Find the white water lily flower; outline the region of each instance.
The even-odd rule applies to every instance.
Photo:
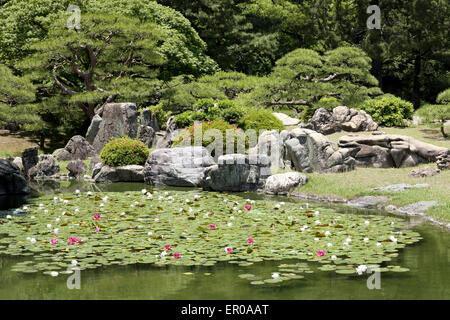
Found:
[[[109,201],[108,200],[108,196],[105,196],[105,197],[101,199],[105,202]]]
[[[314,214],[317,216],[320,214],[319,211],[315,211]]]
[[[24,206],[23,209],[24,210],[28,210],[28,206]]]
[[[317,225],[321,224],[320,220],[316,220],[315,223]]]
[[[348,238],[344,241],[349,242],[353,241],[352,240],[351,238]]]
[[[75,212],[79,212],[79,209],[77,208],[76,207]]]
[[[319,238],[314,238],[314,241],[319,241]]]
[[[104,207],[104,203],[102,203],[98,206],[103,207]]]
[[[272,274],[272,278],[275,279],[279,278],[280,276],[280,274],[275,272],[273,273]]]
[[[44,210],[44,213],[48,213],[49,212],[46,208],[46,210]]]
[[[250,204],[255,204],[255,202],[256,201],[252,200],[251,199]]]
[[[7,215],[6,218],[8,219],[12,219],[12,216],[11,215]]]
[[[78,264],[77,260],[72,260],[71,263],[74,267],[75,266]]]
[[[51,228],[53,226],[51,224],[47,224],[46,226],[47,228]]]
[[[282,206],[280,204],[276,204],[275,207],[275,209],[278,209]]]
[[[369,238],[364,238],[363,240],[364,242],[368,242],[369,240]]]
[[[60,222],[60,218],[56,218],[55,221],[56,222]]]
[[[332,260],[336,260],[337,259],[336,255],[332,255],[331,258]]]
[[[364,221],[365,225],[369,225],[370,223],[370,221],[365,221],[365,223]]]
[[[360,265],[356,268],[356,272],[360,275],[365,272],[366,272],[367,268],[367,266],[365,265]]]
[[[60,229],[56,228],[52,231],[56,234],[60,231],[58,230]]]
[[[288,216],[288,220],[291,221],[293,220],[293,217],[292,216]]]
[[[168,195],[170,193],[166,191],[166,192],[163,193],[166,195]]]
[[[32,216],[29,218],[34,219],[35,219],[35,216]]]
[[[239,209],[237,207],[233,207],[233,210],[236,211]]]
[[[155,218],[154,221],[157,222],[159,221],[159,218]]]
[[[135,205],[131,204],[130,206],[131,208],[135,207]]]
[[[252,201],[250,199],[246,199],[246,202],[249,203]]]
[[[193,209],[190,207],[189,206],[188,212],[191,213],[193,212]]]
[[[80,190],[76,189],[78,190],[75,190],[75,193],[78,194],[80,193]]]
[[[242,213],[242,210],[238,210],[238,213]]]
[[[163,253],[162,251],[160,255],[162,256],[160,257],[164,257],[167,256],[167,252],[163,251]]]
[[[382,245],[379,241],[378,243],[377,241],[376,246],[378,246],[378,247]]]
[[[88,196],[92,195],[92,193],[93,192],[89,191],[87,193]]]
[[[42,204],[39,204],[40,209],[41,208],[44,207],[44,204],[40,203]]]
[[[124,212],[123,212],[119,215],[124,216],[127,214]]]
[[[153,232],[148,232],[148,236],[154,235],[153,234]]]
[[[147,192],[147,190],[146,189],[142,189],[141,192],[142,194],[146,194]]]
[[[324,234],[326,235],[324,236],[328,236],[327,237],[331,235],[331,232],[327,230]]]
[[[171,196],[170,195],[167,199],[167,200],[172,201],[175,199]]]
[[[36,239],[34,238],[30,238],[30,242],[32,243],[36,243]]]
[[[234,220],[235,219],[234,216],[230,216],[230,220]]]
[[[307,209],[309,208],[309,204],[307,202],[305,205]]]
[[[65,211],[60,214],[63,216],[67,213]]]
[[[59,275],[60,274],[56,271],[53,271],[49,274],[53,277],[55,277]]]
[[[64,200],[63,202],[64,204],[68,204],[69,202],[69,200]]]
[[[226,225],[229,227],[233,226],[232,225],[232,223],[230,222]]]
[[[54,201],[58,201],[58,197],[54,197],[53,199]]]
[[[200,199],[200,195],[194,195],[194,200],[199,200]]]
[[[390,236],[389,238],[392,242],[396,243],[398,239],[393,236]]]
[[[328,247],[332,247],[332,243],[327,243],[327,245]]]
[[[284,206],[285,204],[285,202],[280,202],[280,205]]]
[[[396,223],[392,222],[391,221],[391,225],[394,225]]]

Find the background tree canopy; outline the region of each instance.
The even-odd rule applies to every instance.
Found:
[[[49,137],[63,144],[71,135],[84,133],[96,109],[108,101],[131,101],[165,115],[194,111],[194,106],[200,99],[212,99],[226,105],[231,100],[234,107],[225,114],[233,119],[253,108],[291,108],[295,114],[309,117],[317,107],[332,107],[339,104],[360,108],[367,99],[386,93],[411,101],[416,109],[425,104],[435,105],[437,95],[450,87],[449,4],[447,0],[377,0],[381,13],[381,30],[368,30],[367,25],[369,0],[111,0],[0,0],[0,59],[2,92],[0,110],[0,125],[27,131],[40,138]],[[65,24],[70,15],[66,9],[71,5],[77,5],[81,11],[81,30],[69,30]]]

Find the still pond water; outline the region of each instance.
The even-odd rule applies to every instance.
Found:
[[[66,282],[69,275],[62,275],[54,278],[41,274],[24,274],[11,271],[12,266],[26,258],[0,255],[0,299],[231,299],[450,299],[450,232],[422,221],[420,218],[409,218],[409,227],[420,233],[423,238],[420,242],[399,251],[399,257],[394,260],[396,264],[409,268],[411,272],[399,273],[382,273],[380,277],[380,289],[369,290],[366,283],[368,277],[347,276],[318,270],[301,281],[293,282],[277,287],[258,287],[250,285],[246,279],[239,279],[238,275],[245,273],[259,274],[263,272],[270,273],[282,263],[294,263],[298,261],[265,261],[246,267],[226,263],[218,264],[212,267],[183,267],[175,266],[155,267],[144,265],[120,266],[110,266],[93,270],[85,270],[81,272],[81,289],[68,290]],[[77,189],[107,192],[140,191],[148,185],[119,183],[101,186],[81,184],[77,182],[34,186],[41,193],[73,192]],[[37,201],[38,192],[28,199],[10,197],[0,199],[0,217],[11,212],[4,209],[20,206],[24,203]],[[261,195],[244,194],[244,198],[259,199]],[[341,213],[357,211],[335,207]],[[316,270],[316,264],[310,263],[311,270]],[[377,211],[372,214],[382,214]]]

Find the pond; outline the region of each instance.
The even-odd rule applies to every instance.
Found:
[[[94,185],[75,182],[64,182],[32,186],[39,191],[27,199],[10,197],[1,208],[30,206],[30,212],[20,213],[12,209],[0,211],[0,220],[7,224],[6,215],[12,215],[21,228],[9,234],[9,244],[13,238],[19,244],[0,255],[0,299],[450,299],[450,276],[448,272],[450,263],[450,233],[417,218],[391,217],[376,211],[364,211],[302,202],[282,197],[268,197],[251,193],[227,195],[202,192],[198,190],[165,188],[152,188],[153,195],[150,200],[140,191],[149,185],[120,183],[103,185]],[[54,247],[49,243],[40,244],[40,236],[49,231],[40,230],[35,232],[39,245],[33,246],[25,240],[21,229],[35,226],[29,218],[34,213],[39,220],[46,215],[39,212],[39,203],[56,212],[64,207],[63,199],[53,200],[54,194],[74,204],[67,212],[80,208],[80,212],[89,211],[88,216],[99,214],[98,221],[94,218],[92,227],[100,225],[99,232],[88,233],[78,228],[80,223],[73,223],[85,239],[83,244],[66,245],[61,239],[69,226],[62,226],[58,244]],[[76,273],[64,274],[65,263],[76,258],[80,267],[79,276],[80,289],[68,289],[67,280]],[[49,257],[48,252],[63,254],[61,258],[50,263],[61,263],[59,276],[50,276],[51,269],[43,268],[39,255]],[[353,269],[365,261],[382,267],[386,272],[358,275]],[[118,257],[110,256],[119,249],[107,240],[112,235],[125,247],[136,242],[136,246]],[[130,224],[125,231],[119,215],[112,217],[116,209],[128,214],[141,210],[143,214],[126,220]],[[350,237],[353,257],[347,257],[339,246],[342,239]],[[184,210],[165,226],[166,211],[172,211],[175,205]],[[193,240],[189,242],[183,237],[162,240],[160,235],[191,233]],[[173,248],[157,250],[168,253],[167,257],[156,257],[154,247],[171,243]],[[371,239],[360,243],[356,240],[365,227]],[[123,209],[123,200],[130,197],[133,208],[129,210]],[[195,218],[195,211],[217,212],[212,217],[199,215]],[[395,243],[384,239],[383,232],[396,235]],[[401,229],[390,229],[391,223],[402,224],[398,219],[405,220]],[[153,210],[160,212],[149,219],[144,212]],[[146,231],[139,232],[140,225],[133,224],[139,218]],[[227,221],[233,221],[235,229],[231,231],[225,225]],[[379,284],[379,288],[369,289],[367,283],[371,277],[370,284]],[[299,231],[306,221],[311,225],[309,229]],[[331,230],[331,235],[323,236],[321,230]],[[6,242],[0,242],[0,249],[7,250]],[[97,247],[97,259],[92,262],[93,252]],[[36,257],[39,261],[22,264],[32,260],[29,256]],[[290,230],[289,237],[283,241],[286,230]],[[375,249],[365,249],[368,244],[373,245]],[[179,251],[180,258],[171,257]],[[179,204],[186,199],[190,201],[184,205]],[[103,243],[90,246],[93,241]],[[117,263],[109,263],[108,256]],[[13,230],[15,225],[11,224],[8,230]],[[332,253],[338,257],[329,259]],[[103,201],[105,194],[110,200]],[[155,233],[147,236],[150,229]],[[109,228],[111,233],[102,233]],[[7,239],[4,233],[0,239]],[[334,246],[325,247],[328,242]],[[233,214],[234,220],[227,219]],[[275,230],[272,235],[269,227]]]

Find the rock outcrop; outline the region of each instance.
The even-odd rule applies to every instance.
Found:
[[[352,155],[355,153],[352,149],[342,148],[335,150],[329,140],[323,135],[315,131],[307,129],[296,128],[288,132],[284,138],[285,150],[284,160],[290,161],[291,169],[302,172],[342,172],[354,169],[355,160]]]
[[[372,117],[362,110],[358,110],[346,107],[347,106],[339,106],[334,108],[332,112],[322,108],[316,110],[313,116],[307,124],[303,126],[304,128],[311,129],[326,135],[334,133],[342,130],[351,132],[368,131],[373,131],[377,130],[378,126],[373,120]]]
[[[91,157],[96,156],[96,152],[92,146],[84,137],[78,135],[71,138],[66,145],[65,148],[56,150],[53,154],[60,161],[85,160]]]
[[[57,164],[53,156],[51,155],[40,155],[39,158],[39,162],[33,167],[28,171],[28,176],[32,179],[40,179],[49,178],[56,175],[60,172],[60,168],[59,164]]]
[[[200,186],[201,179],[206,168],[215,164],[214,160],[205,147],[185,147],[183,148],[169,148],[157,149],[150,154],[146,163],[144,172],[145,178],[145,182],[152,185],[161,185],[185,187],[193,187]]]
[[[72,160],[72,161],[68,163],[66,167],[69,172],[69,177],[77,178],[77,179],[83,176],[87,169],[85,163],[81,160]]]
[[[308,177],[298,172],[289,172],[287,173],[277,174],[269,176],[266,181],[264,191],[269,194],[287,194],[291,192],[295,188],[303,185],[307,183]]]
[[[265,179],[270,175],[270,158],[266,155],[257,154],[257,155],[231,154],[218,157],[218,164],[207,168],[204,172],[201,184],[204,190],[241,192],[244,191],[252,191],[261,190],[264,186]]]
[[[356,162],[356,166],[382,168],[395,168],[416,166],[423,163],[436,162],[439,155],[448,151],[448,149],[419,141],[407,136],[382,134],[376,133],[369,135],[348,135],[340,138],[339,143],[339,147],[348,149],[354,156]]]
[[[0,159],[0,195],[17,194],[29,194],[30,190],[25,179],[21,174],[18,166],[8,160]]]
[[[101,164],[97,164],[95,168],[94,167],[93,178],[94,182],[99,183],[127,182],[144,182],[144,167],[137,165],[131,165],[119,167],[111,167],[107,165]]]
[[[133,103],[110,103],[103,106],[101,114],[96,115],[92,121],[90,127],[87,132],[87,140],[91,141],[96,152],[99,153],[105,144],[109,142],[113,138],[120,138],[123,136],[127,136],[133,139],[137,139],[138,127],[138,113],[136,105]]]
[[[436,157],[437,162],[437,166],[439,170],[450,170],[450,150],[447,150],[443,152]]]
[[[32,147],[25,149],[22,154],[22,160],[24,175],[27,176],[30,169],[36,165],[39,161],[38,152],[38,148],[36,147]]]

